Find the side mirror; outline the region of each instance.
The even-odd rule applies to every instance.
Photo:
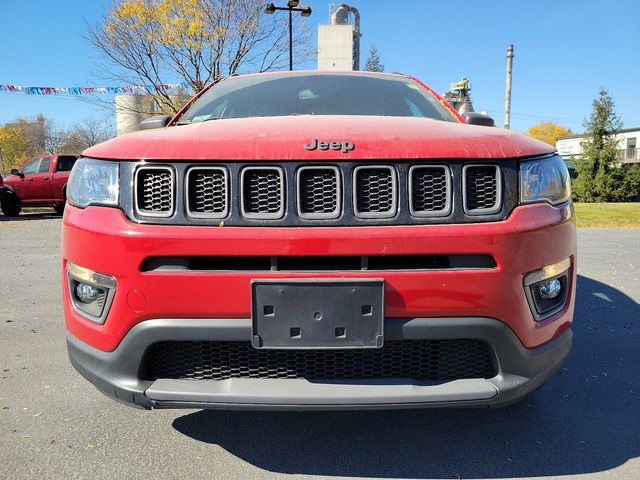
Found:
[[[475,125],[491,127],[495,127],[495,123],[494,119],[482,113],[476,112],[466,112],[461,116],[466,120],[468,124]]]
[[[18,171],[20,170],[13,168],[15,169],[11,169],[10,174],[13,175],[19,176],[20,178],[24,178],[24,174]]]
[[[156,116],[148,118],[144,120],[139,123],[139,129],[142,130],[152,129],[163,128],[168,124],[172,117],[163,115],[161,116]]]

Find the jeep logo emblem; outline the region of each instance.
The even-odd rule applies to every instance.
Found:
[[[316,138],[312,138],[310,144],[304,144],[304,149],[308,151],[319,150],[325,151],[327,150],[342,151],[342,153],[347,153],[355,149],[355,144],[349,141],[342,142],[338,141],[334,141],[328,142],[324,141],[320,141]]]

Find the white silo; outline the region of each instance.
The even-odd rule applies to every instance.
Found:
[[[318,26],[318,70],[360,70],[360,13],[355,7],[345,4],[341,4],[336,8],[330,11],[330,24]],[[354,22],[350,23],[352,14]]]

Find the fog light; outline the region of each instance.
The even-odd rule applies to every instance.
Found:
[[[561,283],[559,279],[554,279],[549,281],[541,283],[537,286],[540,296],[544,299],[553,299],[559,295],[562,289]]]
[[[104,323],[114,298],[116,286],[116,281],[113,276],[101,273],[67,262],[66,266],[68,277],[69,296],[73,307],[75,311],[86,319],[99,324]]]
[[[78,283],[75,290],[76,295],[78,299],[82,302],[86,304],[90,303],[95,302],[103,291],[91,285],[83,283]]]
[[[524,284],[525,294],[535,321],[541,321],[552,316],[562,310],[566,303],[568,297],[570,273],[571,273],[571,259],[566,259],[557,263],[545,266],[539,270],[527,273],[524,278]]]

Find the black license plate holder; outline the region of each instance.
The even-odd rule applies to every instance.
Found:
[[[255,349],[338,349],[379,348],[383,346],[384,280],[380,279],[295,279],[289,280],[275,279],[273,280],[253,280],[251,285],[252,293],[252,344]]]

